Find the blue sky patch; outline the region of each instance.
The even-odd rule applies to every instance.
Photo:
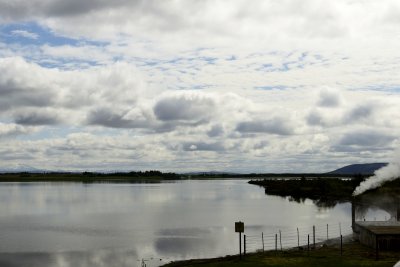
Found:
[[[38,24],[34,22],[27,22],[23,23],[16,23],[12,24],[0,25],[0,41],[1,41],[7,44],[34,45],[45,45],[58,46],[65,45],[78,46],[84,44],[100,46],[106,45],[106,42],[101,42],[82,39],[77,39],[64,37],[56,34],[49,29]]]

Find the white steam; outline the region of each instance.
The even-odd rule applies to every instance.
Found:
[[[397,155],[394,160],[394,161],[390,163],[386,166],[381,168],[376,171],[375,171],[374,175],[363,182],[357,187],[353,193],[353,196],[356,196],[365,192],[365,191],[379,187],[384,183],[390,181],[394,180],[400,177],[400,153],[397,153]]]

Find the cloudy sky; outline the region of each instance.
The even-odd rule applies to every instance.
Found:
[[[246,1],[242,0],[85,0],[0,0],[0,167],[25,165],[52,170],[141,170],[156,169],[164,171],[315,172],[329,171],[347,164],[388,161],[400,142],[400,2],[395,0],[339,0],[335,1],[315,0]]]

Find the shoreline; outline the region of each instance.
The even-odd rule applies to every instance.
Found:
[[[294,266],[298,267],[305,266],[323,266],[327,267],[334,266],[347,266],[351,267],[359,266],[392,267],[400,258],[398,252],[385,251],[380,253],[380,259],[376,261],[373,249],[363,246],[357,241],[353,240],[352,234],[343,237],[343,251],[341,256],[340,243],[340,238],[335,238],[324,242],[316,243],[316,247],[307,251],[307,246],[294,247],[276,251],[272,250],[248,253],[239,260],[239,255],[229,255],[213,258],[194,259],[171,262],[160,266],[167,267],[217,266],[221,267],[250,266],[269,266],[273,267]]]

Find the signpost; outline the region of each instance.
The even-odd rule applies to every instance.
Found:
[[[239,252],[240,260],[242,256],[241,255],[241,236],[244,231],[244,223],[240,221],[239,222],[235,222],[235,232],[239,233]]]

